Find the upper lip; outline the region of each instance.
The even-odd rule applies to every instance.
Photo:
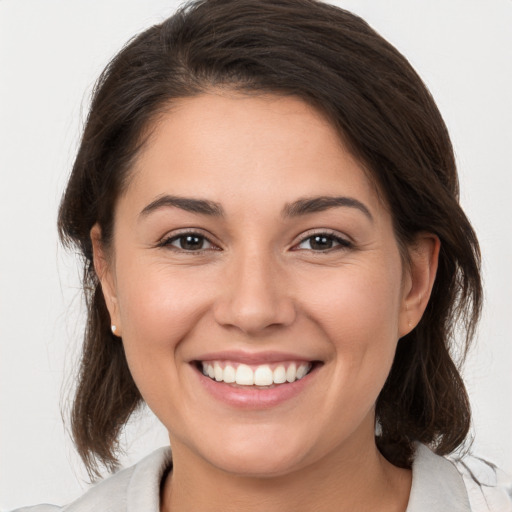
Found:
[[[291,353],[272,351],[252,352],[236,350],[226,350],[228,351],[211,352],[200,355],[193,360],[196,361],[216,361],[227,360],[247,364],[258,364],[293,361],[301,362],[299,361],[309,362],[313,361],[313,358]]]

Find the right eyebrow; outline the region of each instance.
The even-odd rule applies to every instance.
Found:
[[[286,204],[282,214],[285,217],[295,217],[328,210],[333,208],[344,207],[353,208],[362,212],[369,220],[373,222],[373,217],[368,207],[360,201],[352,197],[340,196],[316,196],[299,199],[291,204]]]
[[[209,216],[222,217],[224,216],[224,210],[220,204],[209,200],[168,195],[162,195],[143,208],[139,215],[139,218],[144,217],[155,211],[163,208],[174,207],[190,212]]]

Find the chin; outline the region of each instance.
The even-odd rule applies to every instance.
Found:
[[[295,454],[280,453],[267,453],[251,454],[239,452],[235,454],[229,454],[220,457],[218,461],[211,461],[216,467],[224,472],[245,477],[258,478],[269,478],[287,475],[291,473],[295,470],[299,469],[302,457]]]
[[[208,446],[201,455],[205,460],[218,469],[228,473],[242,476],[266,478],[284,475],[292,472],[302,465],[306,456],[306,443],[299,440],[296,433],[289,435],[282,432],[274,435],[263,427],[256,427],[257,432],[246,431],[237,435],[229,434],[227,439],[220,440]]]

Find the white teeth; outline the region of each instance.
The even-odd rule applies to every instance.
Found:
[[[236,380],[236,372],[235,370],[232,366],[228,365],[224,368],[223,377],[223,381],[226,383],[234,383]]]
[[[286,368],[285,364],[278,365],[273,371],[268,364],[258,366],[254,369],[247,365],[241,364],[236,367],[230,364],[223,367],[219,361],[213,362],[202,362],[202,373],[219,382],[232,383],[244,386],[269,386],[276,384],[291,383],[304,377],[309,371],[312,365],[309,363],[303,363],[297,367],[296,363],[292,363]]]
[[[258,386],[268,386],[273,384],[273,373],[269,366],[259,366],[254,373],[254,384]]]
[[[285,382],[286,382],[286,371],[284,366],[280,365],[274,370],[273,375],[273,380],[275,384],[281,384]]]
[[[240,385],[254,385],[254,373],[252,369],[246,365],[242,364],[237,367],[236,374],[235,382]]]
[[[301,365],[297,370],[296,376],[297,380],[299,380],[303,378],[306,374],[308,370],[306,366],[305,365]]]
[[[223,379],[223,370],[219,363],[215,362],[214,365],[214,376],[216,381],[222,381]]]
[[[292,381],[293,383],[296,379],[296,367],[295,363],[292,363],[288,368],[286,372],[286,380],[291,383]]]

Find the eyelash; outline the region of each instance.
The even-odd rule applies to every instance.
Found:
[[[201,254],[207,251],[220,250],[219,248],[211,248],[195,250],[189,250],[178,247],[173,246],[172,243],[188,237],[194,237],[206,242],[216,247],[214,243],[210,241],[208,237],[201,233],[193,231],[188,231],[177,234],[175,234],[169,237],[164,238],[157,246],[165,248],[170,248],[178,252],[190,254]]]
[[[353,244],[348,240],[332,232],[324,230],[310,233],[306,236],[302,238],[300,242],[293,247],[299,246],[308,241],[311,241],[315,237],[320,237],[329,240],[338,244],[337,246],[331,247],[327,249],[320,250],[306,249],[292,249],[295,250],[306,250],[321,254],[339,250],[352,248]]]
[[[169,248],[178,252],[189,254],[201,254],[208,251],[217,251],[221,250],[206,236],[204,234],[192,231],[187,231],[164,238],[158,245],[158,247]],[[291,250],[298,251],[305,250],[322,254],[344,249],[348,249],[353,247],[352,242],[335,234],[334,232],[324,231],[313,232],[302,238]],[[200,239],[203,243],[206,242],[212,245],[212,248],[193,250],[184,249],[180,247],[174,246],[171,244],[187,237],[194,237]],[[307,249],[296,248],[309,240],[310,241],[315,237],[320,237],[338,244],[333,247],[321,250]]]

